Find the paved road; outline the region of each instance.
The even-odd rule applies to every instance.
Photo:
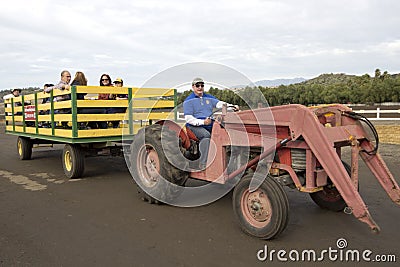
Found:
[[[71,180],[64,179],[61,163],[61,146],[40,149],[33,152],[33,161],[19,161],[16,151],[16,137],[0,133],[0,266],[276,266],[303,266],[307,263],[279,262],[275,255],[273,260],[258,261],[256,253],[267,245],[269,251],[282,249],[287,251],[313,249],[320,253],[323,249],[337,249],[336,239],[345,238],[349,249],[372,250],[374,254],[394,254],[400,262],[399,230],[400,210],[387,196],[362,164],[360,190],[373,216],[383,231],[378,235],[371,234],[368,227],[351,216],[319,209],[306,195],[288,189],[291,212],[290,222],[286,230],[278,239],[271,241],[258,240],[241,232],[232,215],[231,194],[208,206],[196,208],[177,208],[165,205],[149,205],[138,198],[135,187],[122,158],[99,157],[86,159],[85,179]],[[400,181],[399,158],[391,152],[400,152],[400,146],[383,146],[383,155],[396,178]],[[365,266],[364,262],[355,263],[331,262],[326,254],[324,266]],[[397,266],[396,263],[374,263],[367,266]]]

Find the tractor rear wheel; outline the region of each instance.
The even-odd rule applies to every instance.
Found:
[[[246,233],[250,235],[264,239],[272,239],[279,235],[287,226],[289,217],[289,205],[287,196],[281,185],[276,182],[272,177],[267,176],[259,187],[259,188],[252,192],[250,192],[249,187],[250,183],[253,178],[253,173],[249,173],[242,178],[234,189],[233,196],[233,208],[234,214],[242,230]],[[254,177],[258,179],[262,179],[262,177]]]
[[[169,203],[179,196],[182,188],[178,187],[184,185],[188,177],[188,173],[179,169],[171,164],[165,155],[175,155],[180,152],[179,146],[176,146],[177,136],[174,132],[162,127],[162,125],[153,125],[142,129],[137,133],[131,145],[131,152],[130,156],[131,168],[131,172],[138,186],[138,192],[143,200],[152,204]]]
[[[81,145],[71,144],[66,144],[63,149],[62,158],[62,163],[65,175],[69,178],[80,178],[82,175],[84,171],[84,154],[80,146]]]
[[[31,139],[26,137],[21,137],[19,136],[17,140],[17,148],[20,160],[29,160],[31,159],[32,151],[33,144]]]
[[[311,199],[320,207],[324,209],[328,209],[329,210],[338,212],[339,211],[343,211],[346,206],[347,205],[337,189],[328,176],[328,184],[323,187],[323,190],[315,192],[310,194]],[[345,162],[341,161],[344,166],[350,177],[351,175],[351,166]]]

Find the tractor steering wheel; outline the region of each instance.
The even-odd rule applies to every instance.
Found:
[[[239,106],[237,105],[230,105],[228,107],[227,105],[228,111],[232,111],[235,112],[240,111]],[[214,114],[222,110],[222,108],[217,108],[219,109],[215,109],[210,116],[211,120],[212,119],[214,118]],[[230,110],[229,109],[230,107]]]

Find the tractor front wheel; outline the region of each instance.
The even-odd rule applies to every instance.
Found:
[[[272,239],[279,235],[287,226],[289,215],[289,205],[287,196],[281,185],[280,185],[268,175],[260,186],[254,191],[250,192],[249,187],[251,181],[253,177],[253,172],[244,176],[236,186],[233,193],[233,208],[234,214],[242,230],[246,233],[250,235],[264,239]]]

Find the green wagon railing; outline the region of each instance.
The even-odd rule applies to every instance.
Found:
[[[140,128],[150,124],[154,121],[164,119],[177,120],[177,114],[175,108],[177,104],[177,89],[154,88],[112,87],[88,86],[73,86],[68,90],[53,90],[50,94],[42,92],[26,95],[5,100],[5,109],[6,133],[16,135],[67,143],[78,143],[112,141],[121,141],[123,135],[126,139],[133,137]],[[104,122],[121,121],[119,128],[93,129],[80,129],[80,122]],[[127,112],[112,114],[80,113],[81,108],[91,109],[126,108]],[[128,95],[128,99],[108,100],[97,100],[97,94],[105,94]],[[70,95],[71,99],[57,102],[53,101],[57,96]],[[84,101],[77,98],[77,94],[86,94]],[[49,99],[48,103],[43,103],[45,99]],[[47,124],[49,128],[42,127]]]

